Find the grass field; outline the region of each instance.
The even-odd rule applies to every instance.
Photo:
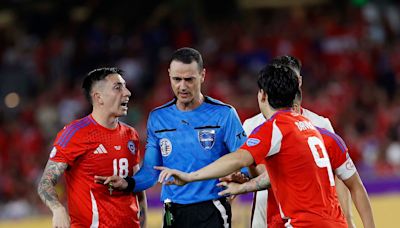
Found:
[[[371,197],[371,201],[375,217],[376,227],[400,227],[400,222],[396,221],[399,216],[400,206],[400,194],[392,194],[394,195],[375,196]],[[51,217],[41,217],[39,218],[31,218],[13,221],[0,221],[0,228],[51,228]],[[247,228],[250,215],[250,205],[237,202],[235,202],[233,206],[233,228]],[[161,227],[161,209],[149,209],[148,228],[157,228]],[[356,211],[354,209],[354,215],[357,227],[362,227],[361,222]]]

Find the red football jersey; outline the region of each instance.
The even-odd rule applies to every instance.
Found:
[[[346,145],[340,137],[336,134],[322,128],[318,128],[318,129],[322,136],[330,161],[333,170],[338,177],[342,180],[346,180],[352,176],[356,171],[356,169],[348,153],[348,149]],[[267,223],[269,227],[273,228],[278,227],[284,227],[284,222],[281,218],[278,205],[271,189],[268,189]],[[327,197],[331,198],[329,202],[333,202],[332,207],[339,205],[338,199],[333,196],[337,195],[336,188],[331,187],[331,191],[327,191]],[[321,179],[328,174],[326,169],[325,172],[321,172]]]
[[[67,163],[68,167],[65,173],[67,188],[68,208],[71,220],[71,227],[139,227],[138,208],[138,201],[136,195],[132,193],[127,193],[114,190],[111,195],[107,186],[100,184],[94,183],[94,175],[106,176],[117,175],[124,177],[133,175],[133,167],[137,165],[139,161],[139,142],[138,135],[135,129],[129,126],[119,122],[117,128],[112,130],[106,128],[98,124],[90,115],[82,119],[74,121],[58,133],[50,158],[51,161]]]
[[[337,201],[331,200],[337,196],[330,196],[334,191],[334,177],[327,152],[320,134],[307,118],[288,110],[286,111],[279,111],[262,125],[253,131],[242,148],[249,151],[257,164],[263,163],[265,160],[270,178],[273,192],[276,198],[280,210],[281,216],[286,222],[286,227],[348,227]]]
[[[276,201],[274,194],[271,188],[268,189],[267,208],[267,217],[266,215],[267,220],[268,228],[280,228],[284,227],[285,222],[282,220],[277,202]]]

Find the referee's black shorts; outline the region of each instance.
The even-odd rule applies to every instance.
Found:
[[[164,204],[163,219],[163,227],[167,228],[231,228],[231,219],[232,215],[231,211],[231,207],[229,203],[226,198],[219,198],[221,199],[212,200],[191,204],[180,204],[174,203]],[[171,219],[168,223],[166,219]],[[167,214],[169,210],[170,215]]]

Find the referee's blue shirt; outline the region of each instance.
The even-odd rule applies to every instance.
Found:
[[[154,166],[162,166],[187,172],[193,172],[211,163],[226,154],[237,150],[246,141],[246,136],[236,111],[233,107],[223,103],[217,100],[206,96],[204,101],[200,106],[193,110],[189,111],[181,111],[176,106],[176,98],[162,106],[155,109],[150,113],[147,125],[147,141],[144,161],[141,169],[134,177],[136,184],[134,192],[142,191],[153,186],[158,180],[159,171],[153,169]],[[190,183],[183,186],[167,185],[162,186],[161,200],[170,199],[173,203],[188,204],[220,198],[217,193],[222,190],[216,186],[218,179],[203,181]]]

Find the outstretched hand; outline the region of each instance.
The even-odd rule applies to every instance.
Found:
[[[155,166],[154,169],[162,171],[161,172],[159,176],[158,181],[158,182],[162,184],[171,185],[177,185],[181,186],[187,184],[187,183],[192,181],[189,174],[181,171],[160,166]]]
[[[240,172],[235,172],[224,177],[220,178],[219,177],[219,181],[224,182],[231,182],[240,183],[238,184],[244,183],[248,181],[249,181],[249,179],[246,175],[239,171]]]
[[[107,176],[109,177],[103,176],[94,176],[94,179],[96,183],[107,185],[111,186],[113,189],[120,190],[124,190],[128,187],[128,183],[122,177],[114,175],[115,176]]]
[[[219,192],[218,195],[223,196],[229,196],[241,194],[247,192],[243,189],[243,185],[238,183],[232,182],[226,182],[225,181],[218,183],[217,186],[226,188],[224,190]]]

